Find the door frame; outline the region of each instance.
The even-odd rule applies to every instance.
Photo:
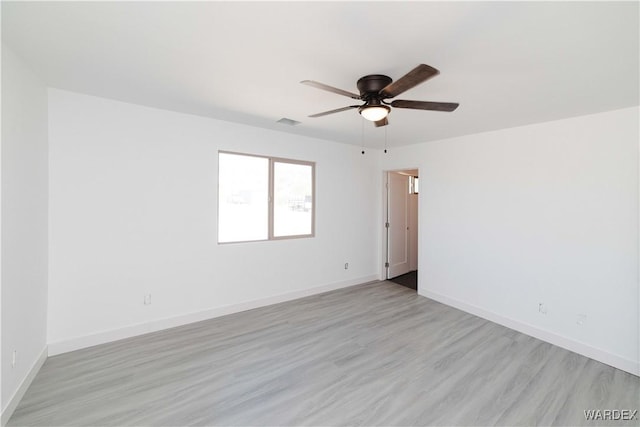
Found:
[[[416,167],[406,167],[383,170],[381,180],[382,178],[382,212],[381,216],[382,220],[380,226],[381,233],[380,268],[380,276],[381,280],[387,280],[387,268],[384,266],[388,259],[388,238],[387,231],[385,224],[387,220],[388,206],[388,197],[387,176],[389,172],[398,172],[406,174],[407,176],[414,175],[413,171],[416,176],[420,177],[420,169],[417,165]],[[419,271],[420,268],[421,238],[420,240],[421,228],[419,225],[419,215],[421,208],[421,195],[422,191],[418,193],[418,228],[417,245],[418,249],[417,266]],[[418,293],[421,285],[418,282]]]

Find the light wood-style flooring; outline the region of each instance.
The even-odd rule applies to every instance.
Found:
[[[627,421],[586,421],[583,410],[597,409],[640,410],[640,378],[415,294],[416,292],[390,282],[378,282],[339,290],[60,355],[47,360],[9,422],[9,426],[86,426],[281,425],[369,425],[373,426],[470,425],[588,425],[640,425],[638,419]]]

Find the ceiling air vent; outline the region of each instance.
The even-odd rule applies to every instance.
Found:
[[[287,118],[282,118],[276,122],[279,123],[290,126],[294,126],[299,124],[302,122],[297,121]]]

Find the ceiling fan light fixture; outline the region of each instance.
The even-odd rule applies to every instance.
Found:
[[[381,105],[366,105],[359,108],[359,113],[366,119],[373,122],[376,122],[385,118],[389,114],[390,110],[389,106]]]

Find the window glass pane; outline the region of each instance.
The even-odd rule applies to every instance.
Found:
[[[417,194],[419,193],[419,179],[418,177],[414,177],[414,193]]]
[[[218,201],[219,211],[218,242],[232,242],[256,240],[266,240],[268,236],[268,192],[269,160],[265,158],[225,153],[219,153],[219,196]]]
[[[274,166],[274,237],[312,234],[313,194],[313,167],[309,165],[280,162],[275,161]]]

